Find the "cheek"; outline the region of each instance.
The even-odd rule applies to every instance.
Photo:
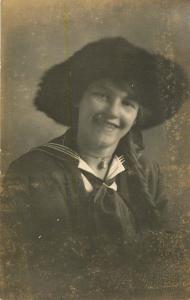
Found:
[[[96,99],[92,98],[93,99],[90,99],[89,103],[90,103],[89,107],[90,107],[91,112],[94,113],[104,110],[106,106],[104,102],[102,101],[100,101]]]
[[[135,111],[132,115],[131,119],[132,125],[136,122],[138,111]]]
[[[90,113],[91,109],[91,106],[89,102],[87,101],[85,100],[87,99],[83,99],[80,103],[79,110],[79,119],[82,120],[86,119]]]
[[[103,108],[103,104],[99,102],[95,99],[92,97],[88,97],[90,98],[84,98],[82,102],[81,103],[80,108],[79,112],[80,110],[80,115],[84,117],[85,119],[94,114],[102,110]]]
[[[124,126],[130,127],[134,125],[132,124],[134,124],[137,117],[137,112],[135,111],[130,112],[125,113],[124,117],[123,115],[123,123],[126,125]]]

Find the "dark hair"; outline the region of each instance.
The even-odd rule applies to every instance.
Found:
[[[161,205],[165,206],[167,200],[164,194],[162,194],[162,203],[159,203],[159,207],[153,200],[150,192],[146,174],[148,164],[150,168],[157,168],[158,174],[159,171],[159,167],[157,163],[151,164],[149,165],[148,161],[146,161],[142,153],[144,147],[142,131],[137,127],[133,127],[130,131],[125,137],[121,139],[116,150],[118,155],[121,155],[125,157],[126,169],[127,174],[128,172],[128,178],[127,182],[129,199],[128,198],[129,203],[128,204],[133,213],[135,219],[135,223],[138,228],[138,230],[142,231],[146,228],[153,229],[160,229],[163,225],[164,220],[161,211]],[[159,173],[158,175],[160,183],[162,179]]]
[[[153,54],[133,45],[120,36],[113,38],[107,38],[94,42],[88,44],[64,62],[54,66],[45,73],[40,82],[38,91],[34,100],[37,109],[42,111],[59,123],[69,126],[72,126],[76,121],[77,113],[75,104],[79,101],[90,84],[98,80],[105,78],[115,81],[122,80],[126,81],[134,87],[137,101],[141,104],[145,113],[140,123],[141,129],[151,127],[159,124],[171,117],[176,113],[187,96],[187,79],[183,71],[179,65],[157,54]]]
[[[133,202],[137,203],[136,207],[140,207],[135,213],[137,217],[139,225],[154,223],[157,217],[157,209],[152,205],[152,201],[141,165],[139,162],[141,150],[143,149],[143,142],[141,130],[147,128],[157,125],[173,116],[178,110],[188,95],[188,85],[186,76],[179,65],[157,54],[153,54],[133,45],[120,36],[115,38],[107,38],[94,42],[88,44],[64,62],[54,66],[45,73],[41,80],[37,94],[34,100],[36,107],[58,122],[76,129],[77,117],[77,104],[81,99],[85,91],[92,83],[101,79],[109,79],[117,82],[121,80],[126,82],[134,88],[135,94],[140,107],[137,118],[137,122],[126,136],[121,139],[116,150],[125,155],[129,170],[131,170],[131,175],[129,176],[130,186],[133,186]],[[139,195],[141,198],[139,202]]]

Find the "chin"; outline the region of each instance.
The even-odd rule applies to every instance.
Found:
[[[96,140],[96,144],[100,146],[104,147],[108,146],[107,147],[113,146],[117,144],[118,144],[118,140],[109,138],[107,137],[104,137],[100,138]]]

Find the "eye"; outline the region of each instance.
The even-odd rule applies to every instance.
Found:
[[[139,108],[138,107],[137,101],[136,103],[134,100],[130,99],[126,99],[124,100],[123,101],[123,105],[130,108],[135,109]]]
[[[95,96],[98,100],[103,101],[108,101],[109,99],[109,97],[106,93],[97,91],[98,92],[93,92],[93,96]]]

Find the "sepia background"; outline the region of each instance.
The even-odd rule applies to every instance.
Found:
[[[23,0],[8,0],[2,2],[2,65],[3,69],[2,84],[2,112],[1,116],[2,134],[2,175],[4,175],[10,162],[34,147],[62,134],[66,129],[62,126],[57,124],[42,113],[35,110],[33,103],[33,98],[36,92],[38,83],[43,73],[51,66],[63,61],[87,43],[100,38],[110,36],[123,36],[131,42],[148,50],[165,55],[182,65],[190,80],[190,0],[34,0],[30,2]],[[186,230],[190,227],[190,101],[187,101],[178,114],[161,126],[144,132],[144,138],[146,147],[145,152],[148,157],[159,162],[165,178],[165,184],[168,195],[170,208],[173,212],[173,221],[185,226]],[[184,284],[190,287],[190,278],[185,278]]]
[[[47,117],[42,113],[35,110],[32,101],[37,89],[37,85],[44,71],[51,66],[64,60],[88,42],[107,36],[123,36],[133,43],[151,51],[158,52],[173,59],[182,65],[190,78],[190,1],[186,0],[85,0],[34,0],[30,3],[23,0],[11,0],[2,2],[3,15],[2,20],[3,29],[2,38],[3,75],[2,82],[2,149],[3,157],[2,170],[4,174],[10,162],[31,148],[41,144],[63,133],[65,128]],[[189,194],[190,166],[190,100],[173,119],[158,127],[144,132],[144,136],[146,148],[145,152],[150,158],[159,162],[166,175],[166,185],[171,196],[181,200],[187,199]]]

